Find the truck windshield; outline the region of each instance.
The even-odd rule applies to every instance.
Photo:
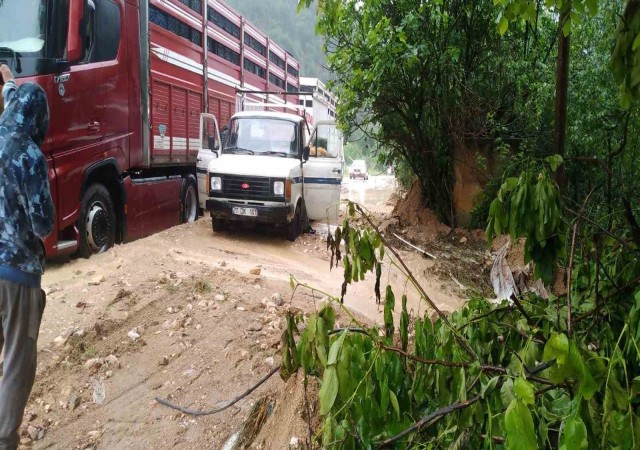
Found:
[[[0,46],[22,54],[42,53],[44,49],[47,20],[47,6],[48,0],[0,0]]]
[[[249,117],[245,118],[235,118],[230,122],[228,139],[223,153],[235,153],[258,154],[285,157],[299,157],[299,136],[297,124],[289,120],[259,117]]]

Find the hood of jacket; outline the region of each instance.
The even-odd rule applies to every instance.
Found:
[[[0,118],[0,127],[4,127],[7,131],[27,135],[34,143],[40,147],[44,141],[49,125],[49,109],[46,95],[42,88],[38,85],[33,83],[25,83],[18,88],[6,109]]]

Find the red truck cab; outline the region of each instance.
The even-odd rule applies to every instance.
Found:
[[[195,220],[199,213],[196,174],[196,159],[202,143],[200,136],[200,115],[208,111],[224,123],[235,112],[240,89],[270,90],[273,84],[285,88],[279,101],[297,103],[297,97],[286,93],[297,91],[299,84],[299,63],[222,2],[218,0],[6,0],[0,4],[0,60],[9,64],[19,82],[37,82],[47,93],[51,115],[50,129],[42,149],[49,163],[52,195],[56,206],[55,230],[44,243],[49,257],[75,253],[85,256],[105,251],[115,243],[137,239],[180,223]]]

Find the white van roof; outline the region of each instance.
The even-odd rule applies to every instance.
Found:
[[[288,113],[279,112],[261,111],[242,111],[244,112],[239,112],[233,115],[232,119],[235,118],[270,118],[283,120],[287,120],[297,122],[301,122],[304,120],[303,117],[294,114]]]

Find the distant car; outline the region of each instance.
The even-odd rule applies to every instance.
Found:
[[[366,163],[364,160],[354,160],[351,166],[349,171],[350,179],[359,179],[368,180],[368,175]]]

